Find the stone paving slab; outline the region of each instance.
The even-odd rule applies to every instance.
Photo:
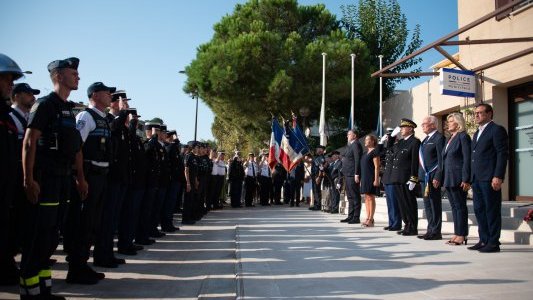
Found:
[[[106,273],[106,279],[94,286],[71,285],[65,283],[66,265],[60,250],[54,257],[58,259],[53,272],[55,291],[69,299],[336,299],[529,299],[533,293],[533,250],[529,245],[503,244],[501,253],[484,254],[467,250],[465,246],[448,246],[442,241],[425,241],[412,237],[402,237],[393,232],[383,231],[380,222],[373,229],[338,222],[343,216],[307,210],[305,207],[293,208],[285,206],[227,209],[212,212],[196,225],[182,227],[181,231],[168,235],[136,256],[127,259],[129,263],[116,269],[96,269]],[[17,288],[0,287],[0,299],[17,299]],[[473,245],[477,240],[468,241]]]

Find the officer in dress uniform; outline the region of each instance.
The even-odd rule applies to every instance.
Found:
[[[153,138],[149,142],[156,152],[158,156],[159,166],[159,175],[157,185],[157,192],[151,215],[150,236],[154,238],[161,238],[166,234],[158,230],[158,226],[160,222],[162,210],[166,197],[167,190],[170,182],[170,168],[168,156],[166,149],[167,126],[161,123],[159,132],[157,134],[157,139]]]
[[[187,145],[190,150],[184,157],[184,163],[185,169],[184,169],[186,181],[186,186],[184,198],[182,220],[182,224],[191,225],[195,223],[195,209],[196,203],[197,189],[199,184],[198,179],[198,164],[199,166],[197,155],[199,146],[197,141],[189,141]]]
[[[203,143],[199,143],[198,156],[198,176],[199,184],[197,192],[197,198],[196,205],[197,203],[196,212],[196,221],[200,220],[207,212],[206,204],[207,205],[206,200],[207,196],[208,178],[210,175],[212,167],[212,163],[208,155],[208,148],[207,144]]]
[[[129,137],[126,125],[130,114],[128,100],[124,91],[113,92],[109,113],[107,116],[111,131],[112,153],[108,180],[109,180],[101,216],[101,226],[96,239],[93,253],[95,266],[110,268],[116,268],[121,264],[125,263],[124,259],[115,257],[113,250],[114,242],[114,235],[118,226],[122,203],[126,194],[126,190],[129,180]]]
[[[69,269],[66,279],[67,283],[86,284],[95,284],[105,276],[101,273],[97,273],[86,264],[90,254],[90,249],[93,242],[95,233],[99,231],[101,212],[106,195],[108,175],[112,152],[111,145],[111,131],[106,111],[110,104],[113,93],[117,88],[107,86],[101,82],[96,82],[89,86],[87,92],[90,102],[89,107],[76,116],[76,127],[80,134],[83,142],[84,166],[84,171],[89,187],[87,200],[83,201],[78,197],[71,197],[67,218],[66,231],[64,235],[65,243],[69,245],[68,250]]]
[[[118,253],[126,255],[136,255],[138,251],[143,249],[142,245],[133,244],[139,221],[141,203],[144,195],[146,180],[146,165],[144,147],[141,139],[137,134],[137,129],[139,125],[138,120],[140,116],[137,113],[136,109],[130,109],[132,116],[128,124],[128,132],[130,144],[130,164],[129,173],[130,181],[127,187],[126,196],[122,208],[118,232],[118,244],[117,242]]]
[[[331,159],[331,162],[328,167],[328,171],[329,177],[332,181],[329,187],[330,188],[331,206],[330,213],[337,214],[339,209],[340,196],[340,192],[342,185],[342,178],[343,178],[341,170],[342,168],[342,162],[340,159],[340,152],[336,151],[332,151],[330,155]]]
[[[382,177],[382,182],[384,186],[386,197],[388,216],[388,225],[383,228],[384,230],[393,231],[397,231],[401,230],[402,221],[397,197],[396,197],[394,185],[391,181],[391,176],[393,168],[394,154],[394,146],[397,141],[396,137],[400,131],[400,127],[396,127],[394,130],[391,128],[387,128],[387,134],[381,139],[381,143],[380,147],[385,150],[385,165]]]
[[[419,168],[418,156],[420,144],[420,140],[414,136],[414,129],[418,126],[411,120],[403,118],[400,123],[400,133],[402,137],[393,147],[393,168],[391,172],[391,183],[394,184],[394,193],[398,200],[401,216],[404,223],[404,228],[396,233],[406,236],[418,235],[417,227],[418,223],[417,206],[417,202],[414,189],[418,181],[418,166]]]
[[[234,156],[231,161],[228,172],[228,179],[230,186],[231,207],[238,208],[242,207],[241,202],[242,190],[242,186],[245,175],[241,157],[240,156],[240,152],[236,151]]]
[[[16,174],[18,168],[17,161],[17,151],[19,151],[17,140],[17,127],[13,120],[9,115],[11,110],[8,104],[9,98],[13,89],[13,81],[21,78],[23,74],[17,63],[7,56],[0,53],[0,164],[2,167],[2,172],[0,172],[0,204],[2,208],[0,211],[0,285],[17,285],[19,274],[14,257],[16,253],[16,246],[11,234],[13,230],[12,226],[14,218],[12,214],[12,210],[14,187],[16,183],[13,174]]]
[[[175,130],[171,130],[167,132],[166,151],[168,155],[168,160],[170,179],[166,197],[161,214],[161,230],[164,232],[174,232],[180,229],[173,225],[173,215],[177,202],[177,198],[179,190],[182,186],[185,180],[184,176],[183,159],[181,155],[181,146],[180,141],[177,137],[177,134]]]
[[[312,188],[314,200],[314,205],[308,209],[313,210],[321,210],[322,202],[322,191],[321,193],[322,180],[324,172],[324,165],[326,161],[324,154],[325,146],[319,145],[316,149],[311,170],[312,182]]]
[[[146,123],[144,127],[147,140],[144,143],[144,148],[146,173],[145,190],[143,198],[140,207],[139,223],[137,229],[135,243],[142,245],[150,245],[156,242],[150,238],[151,213],[157,194],[157,190],[160,170],[159,167],[159,155],[155,145],[157,142],[157,136],[160,131],[160,122],[153,120]]]
[[[75,162],[77,174],[77,184],[82,200],[86,198],[88,189],[83,172],[83,158],[81,150],[81,138],[79,133],[76,129],[76,123],[72,108],[75,104],[66,100],[72,91],[78,88],[79,77],[77,69],[80,59],[74,58],[52,61],[48,67],[55,91],[37,101],[31,109],[27,132],[23,144],[23,164],[26,192],[28,200],[32,205],[25,214],[29,230],[25,235],[26,240],[23,245],[21,264],[21,270],[20,289],[21,299],[65,299],[51,294],[52,281],[49,260],[57,244],[58,236],[58,206],[69,199],[70,175],[72,163]]]
[[[17,172],[15,173],[16,183],[14,190],[12,206],[7,208],[9,211],[11,224],[9,225],[10,239],[12,247],[11,252],[14,256],[18,251],[21,241],[21,230],[24,225],[22,221],[22,211],[24,211],[24,206],[28,205],[23,185],[22,162],[22,144],[27,126],[30,109],[35,102],[35,95],[40,94],[39,90],[33,89],[26,83],[19,83],[14,86],[11,99],[13,104],[11,106],[12,110],[9,114],[17,128],[17,148],[15,149],[17,157],[16,161],[17,167]]]

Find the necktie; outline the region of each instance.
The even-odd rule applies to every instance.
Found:
[[[253,172],[252,176],[255,177],[255,173],[254,162],[251,162],[252,170],[252,174]]]

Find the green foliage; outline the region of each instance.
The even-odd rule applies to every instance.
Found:
[[[310,108],[310,119],[317,119],[320,109],[322,86],[322,52],[327,53],[326,86],[327,116],[347,116],[350,107],[351,53],[356,53],[356,94],[361,100],[373,90],[373,82],[368,75],[371,70],[369,54],[364,43],[354,39],[347,39],[339,27],[338,21],[322,4],[310,6],[299,6],[295,0],[252,0],[247,3],[237,5],[232,15],[225,16],[214,26],[215,34],[211,41],[199,47],[196,57],[185,70],[188,77],[183,91],[199,96],[212,110],[216,117],[212,129],[213,134],[226,150],[236,147],[242,150],[256,150],[265,147],[265,141],[269,141],[271,114],[288,118],[291,111],[298,112],[299,108],[305,106]]]
[[[340,21],[349,39],[359,39],[365,43],[370,53],[369,58],[373,70],[379,70],[379,54],[383,55],[383,66],[389,65],[402,57],[412,53],[421,46],[422,42],[420,38],[420,26],[416,24],[408,43],[409,31],[407,27],[407,20],[397,0],[359,0],[358,5],[352,4],[341,7],[343,15]],[[365,112],[358,114],[364,116],[358,120],[361,127],[365,129],[370,129],[375,126],[378,114],[379,100],[379,84],[375,84],[369,103],[361,108]],[[418,56],[395,67],[392,71],[399,73],[405,70],[412,72],[419,72],[420,68],[411,69],[423,60]],[[396,85],[403,79],[397,78],[383,78],[383,89],[384,99],[391,95]],[[417,77],[409,77],[408,81]]]

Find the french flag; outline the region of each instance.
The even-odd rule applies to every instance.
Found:
[[[273,170],[277,163],[282,163],[280,158],[281,154],[281,149],[280,147],[283,135],[284,135],[284,131],[279,124],[276,118],[272,118],[272,130],[270,143],[269,156],[268,160],[271,170]]]

